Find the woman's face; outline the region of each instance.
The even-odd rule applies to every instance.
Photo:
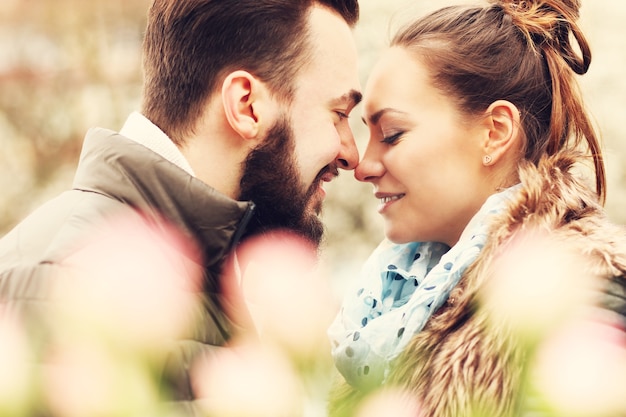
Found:
[[[360,181],[373,183],[375,196],[381,201],[378,210],[385,220],[385,235],[397,244],[412,241],[439,241],[452,246],[457,242],[464,228],[493,190],[482,162],[485,155],[482,147],[489,136],[480,120],[463,117],[452,100],[432,85],[426,67],[401,47],[393,47],[384,54],[375,66],[366,86],[364,98],[364,120],[369,129],[370,137],[363,157],[355,172],[355,177]]]

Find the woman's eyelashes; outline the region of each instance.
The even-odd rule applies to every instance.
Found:
[[[400,139],[405,132],[403,131],[399,131],[399,132],[392,134],[388,136],[384,136],[381,142],[388,144],[392,144],[396,142],[399,138]]]

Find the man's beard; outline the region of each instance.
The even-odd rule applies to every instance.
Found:
[[[244,163],[244,170],[240,185],[241,189],[240,200],[251,200],[255,205],[255,215],[248,225],[246,236],[255,235],[276,229],[287,229],[309,240],[317,246],[321,243],[325,228],[319,217],[322,201],[314,201],[321,181],[321,176],[332,168],[328,166],[320,172],[308,189],[303,185],[295,157],[295,147],[294,136],[287,118],[283,117],[271,129],[261,145],[251,152]]]

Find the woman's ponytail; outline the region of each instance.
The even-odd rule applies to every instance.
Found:
[[[548,141],[546,148],[547,154],[554,154],[568,145],[568,141],[573,140],[570,146],[578,147],[584,140],[587,144],[595,167],[597,193],[601,201],[605,201],[605,172],[600,143],[585,110],[584,104],[574,74],[583,75],[588,71],[591,61],[591,49],[578,23],[580,12],[580,0],[495,0],[490,2],[501,7],[522,34],[530,47],[543,56],[549,72],[552,90],[552,108]],[[578,54],[572,44],[574,40],[577,44]]]
[[[574,72],[581,75],[587,72],[591,61],[591,52],[588,44],[577,22],[579,18],[580,0],[538,0],[534,1],[522,0],[495,0],[490,2],[499,6],[511,17],[512,21],[525,36],[531,46],[539,48],[549,47],[559,52],[563,59]],[[579,57],[572,46],[572,37],[576,41],[581,52]]]

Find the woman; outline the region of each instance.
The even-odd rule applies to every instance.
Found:
[[[514,333],[494,323],[480,297],[486,283],[497,278],[497,261],[519,234],[536,229],[552,243],[567,243],[567,252],[574,258],[583,258],[577,270],[596,278],[613,301],[605,303],[611,311],[624,314],[623,291],[626,266],[626,231],[607,222],[602,207],[605,197],[605,172],[601,148],[579,93],[574,76],[586,73],[591,61],[590,49],[577,23],[580,0],[500,1],[481,7],[459,6],[443,8],[402,28],[374,68],[364,94],[364,119],[370,133],[367,149],[355,173],[356,179],[373,184],[387,238],[368,259],[355,289],[349,293],[330,331],[336,365],[345,380],[331,393],[330,415],[348,415],[361,396],[381,386],[398,386],[409,391],[420,404],[422,416],[514,415],[521,408],[525,354]],[[593,166],[595,184],[590,185],[576,174],[579,165]]]

